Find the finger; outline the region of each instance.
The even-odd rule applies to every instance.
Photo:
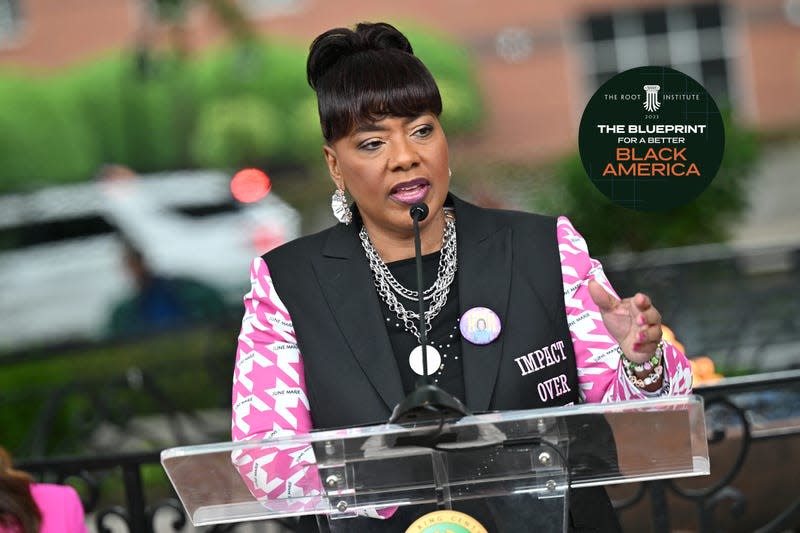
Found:
[[[656,325],[643,328],[636,333],[634,342],[632,346],[633,349],[636,354],[648,358],[654,354],[663,336],[660,326],[654,326]]]
[[[642,293],[637,293],[632,299],[632,301],[638,310],[644,311],[651,307],[652,305],[651,299],[646,295]]]
[[[660,326],[655,325],[651,325],[640,329],[636,334],[636,343],[657,343],[661,340],[662,336],[662,331]]]
[[[594,279],[590,280],[588,285],[589,293],[593,301],[601,311],[608,311],[614,309],[619,304],[619,300],[607,292],[603,286]]]
[[[636,324],[641,327],[642,326],[660,326],[661,322],[661,316],[659,312],[656,308],[652,306],[642,312],[641,310],[636,318]]]

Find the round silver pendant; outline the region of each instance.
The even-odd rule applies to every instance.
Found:
[[[441,364],[441,356],[434,346],[426,345],[427,365],[427,375],[432,375],[438,371]],[[417,374],[421,376],[424,376],[423,367],[422,346],[419,345],[410,352],[409,359],[409,363],[412,370]]]

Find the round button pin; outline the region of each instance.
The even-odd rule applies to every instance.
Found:
[[[460,320],[460,331],[463,338],[474,344],[481,345],[489,344],[499,336],[501,329],[501,324],[498,315],[490,309],[485,307],[475,307],[466,311],[462,316]]]

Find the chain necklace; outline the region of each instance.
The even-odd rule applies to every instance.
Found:
[[[433,299],[439,293],[444,291],[446,298],[447,289],[452,282],[456,269],[456,252],[455,225],[452,213],[445,210],[446,224],[443,240],[442,252],[440,256],[437,277],[433,285],[423,292],[425,301]],[[375,277],[377,287],[380,276],[396,294],[417,303],[419,295],[418,291],[409,289],[398,282],[372,245],[365,227],[362,227],[359,235],[364,249]],[[378,286],[379,292],[382,287]]]
[[[418,327],[419,313],[407,309],[397,297],[400,296],[409,300],[417,301],[419,293],[403,286],[392,274],[371,243],[366,227],[362,226],[359,236],[367,257],[373,275],[376,288],[381,298],[403,323],[406,330],[412,334],[420,341],[420,333]],[[443,308],[447,301],[447,297],[457,269],[457,245],[454,216],[450,210],[445,211],[446,222],[436,279],[432,286],[423,291],[423,299],[432,301],[424,316],[426,333],[431,330],[431,322]],[[428,375],[439,369],[441,358],[433,346],[425,346],[428,357]],[[410,365],[417,374],[422,375],[421,354],[421,346],[417,346],[410,355]]]

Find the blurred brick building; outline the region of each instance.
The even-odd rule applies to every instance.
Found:
[[[584,104],[599,84],[616,72],[644,64],[670,65],[689,74],[705,84],[720,104],[730,103],[738,116],[761,130],[778,131],[800,128],[800,0],[732,0],[722,1],[660,0],[501,0],[490,2],[483,0],[375,0],[368,2],[361,0],[238,0],[255,27],[266,35],[290,38],[305,45],[322,30],[363,20],[387,20],[402,27],[407,20],[443,32],[470,49],[477,61],[478,73],[487,104],[487,117],[479,133],[458,148],[463,157],[533,161],[549,159],[575,147],[577,127]],[[0,0],[0,65],[17,65],[38,69],[54,69],[116,49],[166,41],[169,31],[153,15],[156,0]],[[181,38],[190,49],[198,49],[227,38],[208,4],[218,0],[192,1]]]

